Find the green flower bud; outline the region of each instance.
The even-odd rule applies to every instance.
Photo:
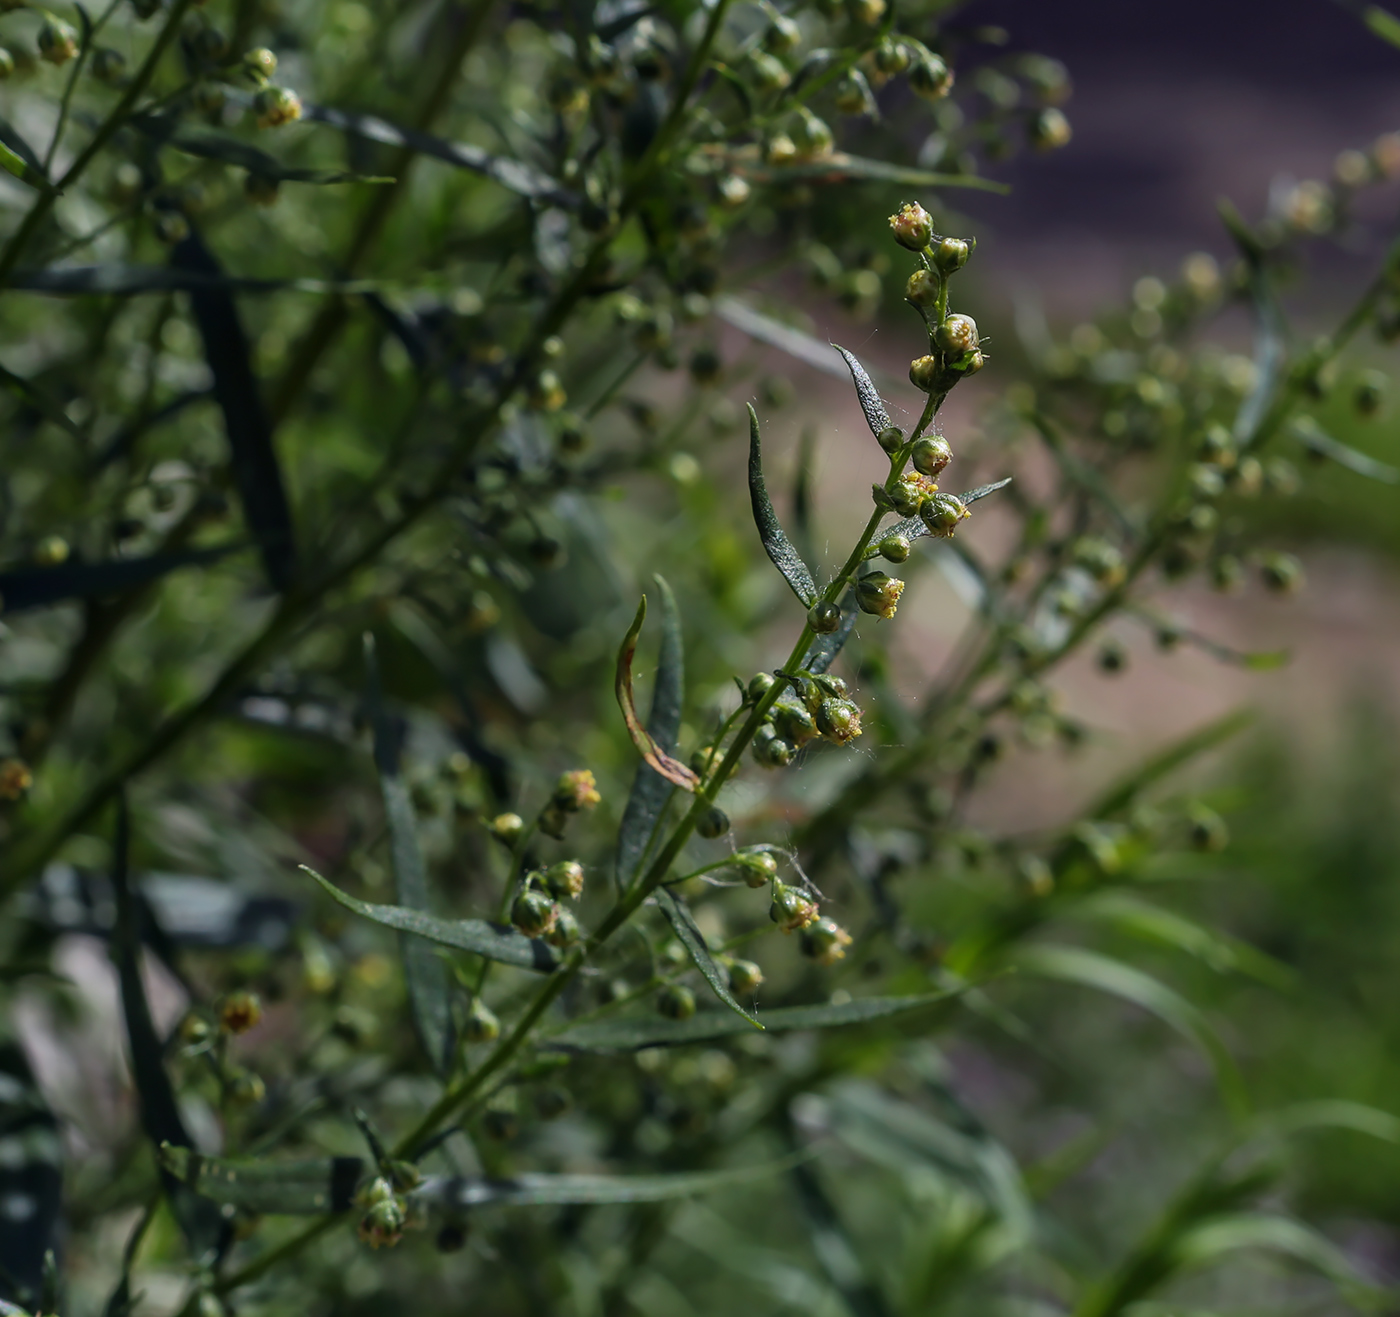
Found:
[[[898,426],[890,425],[881,430],[877,436],[877,441],[883,451],[889,454],[895,453],[904,443],[904,433]]]
[[[1187,477],[1191,492],[1199,499],[1206,500],[1217,498],[1223,493],[1224,487],[1223,477],[1216,467],[1202,463],[1193,463],[1188,470]]]
[[[798,108],[798,119],[791,135],[800,157],[804,159],[819,159],[830,155],[834,148],[834,137],[829,126],[804,105]]]
[[[360,1240],[375,1249],[384,1246],[392,1247],[400,1241],[407,1219],[405,1206],[387,1179],[379,1177],[359,1196],[367,1210],[356,1228]]]
[[[41,58],[55,65],[61,65],[75,57],[78,52],[77,32],[70,25],[51,15],[46,15],[45,20],[38,34],[37,41],[38,50]]]
[[[912,548],[911,542],[906,536],[898,534],[891,534],[884,537],[879,543],[878,547],[880,555],[892,563],[902,563],[907,560],[910,555]]]
[[[690,759],[690,768],[698,775],[703,778],[722,762],[723,754],[719,748],[714,746],[704,746],[696,750]]]
[[[823,737],[834,744],[844,745],[862,733],[860,709],[850,700],[833,698],[825,701],[820,705],[815,716],[816,724]]]
[[[768,768],[782,768],[790,765],[797,753],[796,743],[778,736],[771,726],[765,726],[755,738],[753,745],[753,758],[762,766]],[[765,731],[767,735],[761,735]]]
[[[1072,136],[1071,126],[1066,116],[1058,108],[1050,107],[1041,110],[1033,117],[1028,127],[1028,138],[1033,148],[1042,151],[1058,149],[1068,144]]]
[[[501,1026],[498,1017],[477,997],[473,997],[463,1027],[463,1036],[466,1042],[476,1044],[495,1041],[500,1036]]]
[[[941,294],[942,282],[937,275],[924,268],[920,268],[911,275],[906,284],[905,299],[917,308],[930,309],[936,305]]]
[[[768,50],[778,53],[783,53],[796,47],[801,42],[801,30],[794,20],[784,14],[775,14],[764,35],[763,42]]]
[[[92,55],[92,74],[98,81],[108,85],[114,85],[123,79],[126,66],[126,58],[118,51],[109,47],[99,47]]]
[[[222,1032],[231,1035],[241,1035],[256,1027],[262,1017],[262,1009],[260,1001],[256,994],[241,990],[229,994],[222,1003],[219,1010],[219,1027]]]
[[[495,837],[507,845],[513,845],[523,832],[525,825],[520,815],[513,813],[504,813],[494,817],[489,826],[490,830]]]
[[[823,965],[831,965],[846,955],[845,949],[853,942],[850,934],[830,918],[819,918],[802,931],[801,946],[803,954]]]
[[[938,386],[942,373],[941,364],[938,358],[930,355],[926,355],[912,360],[909,371],[909,379],[915,387],[926,393],[933,393]]]
[[[1218,592],[1229,593],[1238,590],[1244,582],[1244,564],[1236,554],[1222,554],[1211,563],[1211,583]]]
[[[736,996],[752,995],[765,980],[761,967],[754,962],[740,959],[732,961],[728,970],[728,981],[731,992]]]
[[[849,689],[845,680],[833,674],[823,673],[814,675],[813,682],[824,695],[843,699],[849,697]]]
[[[584,868],[576,858],[557,862],[545,870],[544,881],[546,889],[556,900],[577,899],[583,891],[585,880]]]
[[[249,77],[259,84],[265,84],[275,71],[278,64],[277,56],[268,48],[256,48],[246,52],[242,57],[242,64]]]
[[[1075,543],[1072,550],[1073,561],[1099,583],[1108,586],[1117,585],[1125,578],[1126,568],[1120,551],[1106,541],[1092,537],[1084,537]]]
[[[1263,559],[1260,565],[1260,571],[1263,582],[1268,589],[1277,593],[1293,593],[1300,589],[1304,581],[1303,570],[1297,558],[1290,554],[1271,554]]]
[[[904,518],[917,515],[924,502],[933,490],[929,488],[931,482],[917,473],[905,473],[888,493],[888,500],[891,508]]]
[[[1219,814],[1206,806],[1197,804],[1191,808],[1188,819],[1190,844],[1194,850],[1206,852],[1217,852],[1225,848],[1229,840],[1228,827]]]
[[[879,43],[874,52],[874,63],[879,72],[888,77],[895,76],[904,72],[910,67],[911,57],[908,47],[897,41],[887,38]]]
[[[704,839],[716,839],[726,834],[731,826],[729,817],[725,811],[716,806],[712,806],[701,817],[696,826],[696,832]]]
[[[1226,466],[1234,465],[1237,457],[1237,447],[1229,431],[1217,422],[1206,427],[1197,445],[1197,453],[1201,460],[1208,463]]]
[[[685,985],[671,984],[662,988],[657,996],[656,1007],[659,1014],[666,1018],[674,1020],[687,1020],[695,1014],[696,1006],[694,995]]]
[[[1097,666],[1106,674],[1115,675],[1125,670],[1128,663],[1127,653],[1121,643],[1111,637],[1102,642],[1096,657]]]
[[[770,910],[770,919],[779,925],[783,932],[789,933],[805,927],[815,921],[819,915],[819,907],[802,890],[775,882]]]
[[[788,697],[783,697],[773,707],[773,725],[778,736],[799,746],[817,735],[817,730],[812,714],[805,706]]]
[[[937,493],[930,497],[919,510],[919,515],[932,535],[941,538],[948,538],[953,535],[959,522],[972,514],[957,496],[945,493]]]
[[[569,909],[557,908],[554,926],[545,934],[546,942],[557,948],[566,948],[576,943],[581,935],[581,929],[577,919]]]
[[[227,1091],[230,1102],[243,1106],[252,1106],[261,1103],[266,1095],[264,1081],[254,1072],[244,1069],[238,1069],[229,1076]]]
[[[858,69],[854,69],[841,79],[836,88],[835,99],[836,106],[841,112],[852,115],[869,115],[873,117],[879,110],[869,83],[864,74]]]
[[[749,702],[756,703],[762,699],[775,683],[775,679],[770,672],[759,672],[752,677],[746,689],[746,697]]]
[[[954,84],[954,75],[942,58],[932,53],[921,53],[908,71],[909,85],[916,94],[930,101],[945,98]]]
[[[933,261],[938,270],[946,276],[963,268],[970,257],[972,246],[967,240],[951,237],[945,237],[936,246],[933,253]]]
[[[755,889],[764,886],[778,876],[778,865],[776,859],[770,852],[751,848],[745,848],[735,852],[731,863],[738,869],[746,884]]]
[[[856,598],[862,611],[886,620],[893,618],[904,587],[904,582],[877,571],[862,577],[856,584]]]
[[[972,318],[961,314],[950,314],[937,329],[934,336],[937,343],[944,351],[958,354],[971,352],[978,347],[979,339],[976,323]]]
[[[790,74],[781,62],[772,55],[762,50],[754,50],[749,53],[748,61],[749,73],[760,92],[772,93],[785,90],[791,82]]]
[[[930,436],[918,440],[913,447],[911,454],[912,465],[920,473],[932,479],[936,479],[951,461],[953,454],[948,442],[941,436]]]
[[[1353,404],[1357,412],[1364,416],[1374,415],[1379,409],[1383,400],[1387,381],[1386,376],[1380,372],[1372,370],[1366,372],[1356,386],[1353,396]]]
[[[769,138],[765,150],[765,157],[768,163],[778,165],[790,163],[796,159],[798,154],[798,149],[793,140],[788,134],[779,132]]]
[[[302,109],[300,98],[291,90],[270,85],[258,92],[254,98],[253,105],[259,127],[267,128],[277,127],[301,118]]]
[[[889,217],[889,224],[896,241],[903,247],[914,252],[922,251],[929,243],[933,235],[932,218],[920,204],[906,202],[897,213]]]
[[[517,896],[511,907],[511,922],[525,936],[533,938],[545,935],[553,929],[559,913],[558,908],[546,893],[528,888]]]
[[[984,367],[986,360],[981,350],[975,350],[966,354],[961,358],[951,363],[952,369],[963,375],[974,375]]]
[[[823,600],[813,605],[807,615],[808,623],[816,634],[828,634],[837,631],[841,622],[841,612],[839,606],[835,603]]]

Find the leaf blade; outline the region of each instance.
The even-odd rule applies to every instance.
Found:
[[[750,427],[750,446],[748,476],[753,516],[765,550],[799,600],[808,608],[817,602],[818,592],[810,571],[788,539],[779,522],[768,494],[762,468],[761,441],[758,418],[751,403],[748,407]]]
[[[877,436],[891,424],[887,410],[875,386],[860,361],[845,348],[833,343],[832,347],[841,355],[849,370],[863,414],[873,435]]]
[[[663,886],[657,889],[654,896],[664,915],[695,965],[720,1001],[729,1009],[760,1029],[765,1028],[755,1017],[743,1008],[731,992],[725,972],[713,959],[703,936],[683,899]]]
[[[348,1211],[353,1204],[355,1189],[366,1170],[366,1163],[358,1157],[335,1157],[285,1161],[207,1158],[192,1150],[166,1143],[159,1149],[161,1167],[196,1194],[217,1204],[259,1215],[315,1215]]]

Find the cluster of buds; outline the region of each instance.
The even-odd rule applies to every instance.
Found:
[[[594,775],[589,769],[567,771],[561,775],[549,802],[539,816],[538,825],[542,832],[556,839],[562,839],[569,816],[581,812],[591,810],[601,801]]]
[[[783,767],[791,763],[799,749],[818,737],[842,746],[862,734],[860,708],[850,699],[847,684],[839,677],[802,671],[795,674],[778,674],[791,686],[770,707],[753,740],[754,758],[765,767]],[[747,688],[747,700],[757,703],[771,688],[776,678],[764,672],[754,677]]]
[[[963,377],[978,372],[985,363],[977,326],[970,316],[948,313],[948,280],[966,264],[975,246],[974,241],[937,235],[930,214],[919,203],[905,203],[888,221],[897,244],[919,255],[921,264],[906,284],[906,300],[918,310],[928,325],[930,352],[912,361],[908,377],[924,393],[944,394]]]
[[[558,862],[545,871],[532,871],[526,877],[521,891],[512,904],[510,921],[520,932],[531,938],[543,938],[552,946],[565,949],[577,942],[581,934],[579,923],[571,911],[559,903],[564,900],[576,899],[583,890],[584,878],[582,866],[575,859]]]
[[[890,36],[881,41],[861,59],[858,70],[868,82],[876,88],[882,87],[895,77],[902,75],[906,77],[911,90],[925,100],[938,101],[946,98],[954,84],[954,74],[944,59],[915,38]]]

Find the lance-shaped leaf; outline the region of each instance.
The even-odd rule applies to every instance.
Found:
[[[752,1024],[737,1015],[715,1011],[699,1013],[686,1020],[669,1020],[656,1016],[609,1019],[575,1025],[545,1041],[544,1047],[577,1052],[610,1052],[702,1042],[752,1032]],[[763,1012],[760,1022],[768,1032],[831,1028],[868,1022],[904,1014],[947,1001],[962,989],[909,996],[864,998],[844,1003],[779,1008]]]
[[[476,146],[444,140],[416,130],[404,128],[379,118],[304,103],[302,117],[306,121],[322,123],[366,140],[410,149],[482,175],[520,196],[566,206],[577,206],[579,197],[542,172],[518,161],[493,155]]]
[[[810,571],[784,533],[771,504],[763,474],[759,422],[751,403],[748,408],[750,426],[750,447],[748,473],[753,515],[765,550],[804,606],[809,608],[817,602],[818,592]]]
[[[342,906],[381,925],[494,961],[540,972],[549,972],[558,967],[558,957],[548,944],[538,939],[528,939],[510,926],[472,919],[458,920],[442,919],[417,910],[360,901],[337,888],[314,870],[302,864],[302,869],[309,874]]]
[[[664,887],[659,887],[654,895],[657,903],[693,962],[721,1002],[756,1027],[762,1029],[763,1025],[739,1004],[729,989],[727,973],[712,958],[704,938],[684,900]]]
[[[662,636],[647,732],[653,743],[669,755],[674,749],[681,722],[684,693],[684,645],[678,609],[670,585],[659,574],[654,578],[660,594]],[[624,890],[634,881],[650,839],[672,789],[670,781],[645,762],[638,766],[619,829],[615,872],[619,887]]]
[[[391,717],[384,704],[373,637],[365,635],[364,650],[368,679],[368,702],[373,731],[374,756],[389,833],[391,857],[398,906],[423,913],[428,912],[429,900],[426,868],[417,835],[417,826],[409,791],[400,771],[401,724]],[[435,1070],[444,1075],[450,1067],[455,1043],[447,966],[422,938],[400,933],[400,951],[408,993],[420,1041]]]
[[[779,184],[790,181],[837,183],[847,181],[876,181],[901,184],[913,187],[948,187],[972,189],[1005,194],[1009,189],[1006,184],[975,175],[942,173],[900,166],[886,161],[835,152],[818,160],[777,166],[756,166],[734,162],[735,170],[756,183]]]
[[[511,1206],[594,1205],[664,1201],[707,1193],[769,1177],[789,1169],[799,1158],[787,1158],[776,1162],[730,1170],[634,1176],[618,1176],[575,1174],[523,1174],[505,1179],[490,1179],[482,1177],[429,1177],[409,1196],[416,1201],[450,1210],[493,1205]]]
[[[181,153],[232,165],[271,181],[327,185],[354,182],[377,184],[393,183],[393,178],[365,175],[338,169],[301,168],[286,166],[275,157],[253,145],[224,134],[184,128],[158,116],[138,116],[133,123],[135,127]]]
[[[63,1152],[58,1123],[39,1090],[23,1049],[9,1038],[0,1041],[0,1201],[7,1205],[0,1229],[0,1278],[6,1277],[36,1298],[43,1283],[43,1258],[48,1250],[56,1247],[62,1202]],[[23,1302],[27,1295],[16,1293],[12,1297]]]
[[[140,972],[140,939],[137,902],[130,888],[128,864],[130,829],[125,797],[119,796],[111,878],[116,910],[111,948],[117,969],[132,1072],[140,1102],[142,1125],[147,1136],[158,1148],[166,1143],[186,1149],[192,1148],[164,1063],[162,1043],[155,1029]],[[192,1196],[172,1179],[166,1183],[176,1218],[185,1234],[195,1261],[202,1263],[218,1253],[228,1238],[222,1215],[208,1204]]]
[[[1291,435],[1308,450],[1333,461],[1357,474],[1388,484],[1400,483],[1400,469],[1384,463],[1337,440],[1322,430],[1313,417],[1298,417],[1289,427]]]
[[[262,402],[246,339],[232,295],[224,289],[211,288],[190,292],[191,307],[213,377],[214,396],[224,418],[232,471],[248,526],[260,544],[266,576],[276,591],[286,590],[295,568],[295,545],[290,506],[272,439],[272,426]],[[222,273],[217,261],[194,230],[172,251],[173,266],[215,276]]]
[[[820,674],[827,671],[851,635],[858,620],[860,613],[853,587],[848,591],[841,604],[842,614],[841,621],[836,631],[817,636],[808,651],[801,666],[812,674]]]
[[[699,787],[699,778],[694,772],[665,752],[642,725],[636,711],[632,680],[632,666],[637,644],[647,611],[646,598],[643,594],[633,622],[624,639],[618,655],[615,679],[615,694],[631,739],[647,764],[662,777],[687,791],[693,792]]]
[[[159,1148],[162,1168],[199,1196],[225,1207],[259,1215],[314,1215],[343,1212],[352,1207],[356,1188],[367,1171],[366,1163],[358,1157],[338,1157],[283,1161],[245,1159],[227,1160],[203,1156],[191,1150],[166,1143]]]
[[[856,389],[861,408],[872,434],[877,436],[891,424],[887,410],[867,372],[854,354],[839,345],[831,344],[845,361]]]
[[[929,529],[920,517],[914,516],[902,520],[880,531],[881,536],[900,535],[912,541],[930,533]],[[1014,477],[1008,477],[999,481],[983,485],[956,497],[966,506],[1002,489],[1012,483]]]
[[[7,615],[29,609],[52,605],[68,599],[99,597],[118,593],[148,584],[177,569],[215,562],[239,546],[231,545],[202,550],[191,550],[97,563],[68,562],[52,567],[32,567],[0,574],[0,611]]]

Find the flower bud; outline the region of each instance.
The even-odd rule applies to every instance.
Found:
[[[513,845],[524,831],[525,824],[520,815],[508,812],[496,816],[489,825],[490,830],[495,837],[507,845]]]
[[[780,13],[773,16],[769,27],[764,34],[763,43],[768,50],[781,53],[791,50],[801,42],[801,30],[795,21],[789,17]]]
[[[934,336],[937,343],[944,351],[958,354],[971,352],[978,347],[979,339],[976,323],[972,318],[961,314],[950,314],[937,329]]]
[[[977,373],[984,367],[986,359],[980,350],[973,350],[951,364],[952,369],[963,375],[972,375]]]
[[[942,58],[932,53],[921,53],[908,71],[909,85],[916,94],[927,100],[940,100],[948,94],[954,84],[954,75]]]
[[[244,1106],[253,1106],[261,1103],[266,1095],[265,1084],[261,1077],[252,1071],[239,1068],[228,1077],[227,1092],[230,1102]]]
[[[248,50],[242,57],[242,64],[249,77],[259,84],[265,84],[275,71],[278,64],[277,57],[273,51],[264,47]]]
[[[746,697],[748,701],[756,703],[763,698],[775,683],[775,679],[770,672],[759,672],[752,677],[746,689]]]
[[[941,278],[923,267],[911,274],[906,284],[905,298],[911,305],[921,309],[931,309],[935,307],[941,295],[943,284]]]
[[[841,611],[836,603],[823,600],[812,606],[807,615],[807,622],[816,634],[828,634],[837,631],[841,622]]]
[[[1228,553],[1219,555],[1211,564],[1211,584],[1220,593],[1230,593],[1239,589],[1244,582],[1244,564],[1237,555]]]
[[[879,43],[874,52],[875,67],[885,76],[895,76],[906,71],[910,67],[911,57],[908,47],[897,41],[887,38]]]
[[[301,100],[296,93],[286,88],[268,86],[258,92],[254,98],[253,105],[259,127],[268,128],[277,127],[299,119],[302,112]]]
[[[890,425],[881,430],[877,436],[877,440],[882,450],[889,454],[897,452],[904,442],[904,433],[898,426]]]
[[[38,50],[41,58],[55,65],[62,65],[77,55],[78,49],[77,33],[70,25],[49,14],[40,29],[37,38]]]
[[[659,1014],[666,1018],[674,1020],[687,1020],[695,1014],[696,1006],[694,995],[685,985],[671,984],[662,988],[657,996],[656,1007]]]
[[[761,967],[754,962],[740,959],[732,962],[728,970],[728,979],[730,990],[735,996],[750,995],[755,992],[765,979]]]
[[[378,1177],[359,1195],[360,1204],[366,1209],[357,1229],[358,1238],[372,1248],[396,1245],[402,1237],[407,1215],[403,1204],[386,1178]]]
[[[790,133],[801,159],[821,159],[831,154],[834,147],[834,137],[829,126],[804,105],[798,108],[798,121]]]
[[[904,203],[900,210],[889,218],[889,224],[896,241],[903,247],[914,252],[922,251],[929,243],[933,235],[932,218],[919,203]]]
[[[225,1033],[233,1035],[240,1035],[249,1031],[258,1024],[262,1016],[262,1008],[258,998],[255,994],[245,991],[238,991],[229,995],[220,1007],[219,1018],[220,1029]]]
[[[463,1036],[466,1042],[476,1044],[495,1041],[500,1036],[501,1028],[499,1020],[493,1011],[478,997],[473,997],[463,1027]]]
[[[799,746],[817,735],[816,725],[813,716],[806,706],[789,697],[782,697],[773,707],[773,723],[776,733],[782,738],[793,742]]]
[[[834,921],[828,918],[821,918],[804,928],[801,937],[801,947],[803,954],[823,965],[830,965],[845,956],[845,948],[853,942],[850,934]]]
[[[718,184],[719,199],[725,207],[736,208],[744,204],[751,194],[751,187],[744,178],[736,174],[728,174]]]
[[[581,929],[577,919],[570,910],[557,906],[554,926],[546,933],[545,938],[550,945],[561,949],[569,947],[578,941],[581,935]]]
[[[909,371],[909,379],[915,387],[926,393],[933,393],[938,385],[941,375],[941,364],[938,358],[930,355],[926,355],[912,360]]]
[[[770,910],[770,919],[779,925],[783,932],[789,933],[807,926],[817,919],[819,914],[819,907],[802,890],[775,882]]]
[[[1275,593],[1295,593],[1303,584],[1303,570],[1297,558],[1290,554],[1273,554],[1264,558],[1260,565],[1260,571],[1264,586]]]
[[[843,745],[862,734],[860,710],[854,703],[845,699],[833,698],[825,701],[818,708],[815,717],[817,727],[823,737],[834,744]],[[897,582],[901,588],[903,583]]]
[[[556,900],[577,899],[583,891],[585,881],[584,868],[577,859],[558,861],[549,867],[544,873],[544,884],[546,889]]]
[[[1032,119],[1028,128],[1028,138],[1033,148],[1042,151],[1058,149],[1068,144],[1072,136],[1071,126],[1066,116],[1058,108],[1051,107],[1040,110]]]
[[[545,892],[528,888],[517,896],[511,907],[511,923],[524,935],[531,938],[543,936],[553,929],[559,913],[559,909]]]
[[[911,454],[911,460],[916,471],[932,479],[936,479],[952,460],[952,451],[947,441],[941,436],[930,436],[918,440],[913,447]]]
[[[1102,643],[1096,656],[1097,666],[1106,674],[1115,675],[1125,670],[1128,663],[1128,656],[1122,644],[1111,636]]]
[[[946,276],[963,268],[969,259],[972,248],[967,240],[951,237],[945,237],[934,248],[933,261],[937,269]]]
[[[701,816],[696,826],[696,831],[704,839],[716,839],[726,834],[730,828],[730,819],[725,811],[716,806],[712,806]]]
[[[735,852],[731,862],[738,869],[746,884],[752,888],[760,888],[777,877],[778,865],[774,856],[768,851],[751,848],[745,848]]]
[[[948,538],[952,536],[959,522],[972,514],[957,496],[945,493],[937,493],[930,497],[919,510],[919,515],[932,535],[941,538]]]
[[[891,534],[884,537],[879,543],[878,547],[880,555],[892,563],[902,563],[909,558],[912,548],[911,542],[906,536],[899,534]]]
[[[1357,412],[1364,416],[1374,415],[1379,409],[1383,400],[1387,380],[1385,375],[1378,371],[1371,370],[1366,372],[1356,387],[1353,396],[1353,404]]]
[[[879,110],[869,83],[864,74],[858,69],[852,69],[837,85],[835,96],[836,106],[841,112],[852,115],[867,115],[874,116]]]
[[[19,800],[33,785],[33,775],[27,764],[16,758],[7,758],[0,762],[0,799],[11,800]]]
[[[755,736],[753,744],[753,758],[762,766],[768,768],[781,768],[789,766],[798,751],[795,743],[779,736],[771,726],[765,725]]]
[[[566,772],[559,778],[551,802],[560,809],[569,813],[593,809],[601,800],[592,771],[584,769]]]
[[[1075,543],[1072,552],[1073,561],[1101,585],[1114,586],[1120,583],[1124,578],[1126,571],[1122,556],[1118,549],[1106,541],[1093,537],[1084,537]]]
[[[108,85],[115,85],[123,79],[126,66],[126,59],[119,51],[109,47],[100,47],[92,54],[92,74],[98,81]]]
[[[856,584],[857,601],[862,611],[887,620],[893,617],[904,588],[904,582],[877,571],[862,577]]]
[[[767,52],[757,49],[750,52],[748,59],[749,71],[758,89],[763,92],[778,92],[787,88],[791,80],[789,72],[779,60]]]

